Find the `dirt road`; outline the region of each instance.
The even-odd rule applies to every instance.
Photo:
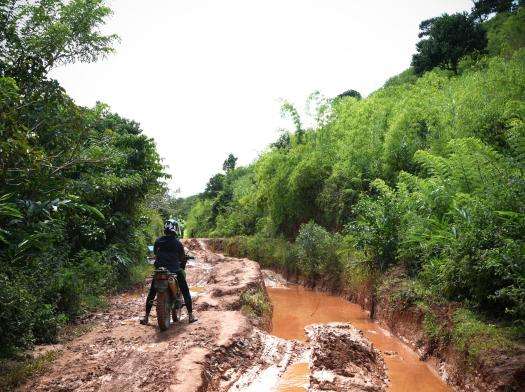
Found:
[[[266,333],[269,317],[257,309],[258,302],[267,301],[265,284],[258,264],[250,260],[226,257],[209,251],[201,240],[189,240],[184,243],[197,257],[187,268],[189,285],[193,290],[196,311],[199,321],[188,325],[186,318],[165,332],[158,331],[154,313],[148,326],[139,325],[138,318],[143,313],[147,284],[141,290],[114,296],[107,312],[93,315],[91,320],[96,326],[88,333],[60,348],[62,353],[46,374],[27,383],[20,389],[26,391],[227,391],[268,391],[276,386],[280,378],[290,366],[305,360],[311,362],[312,389],[341,390],[337,386],[346,385],[345,390],[383,391],[387,383],[383,361],[379,354],[355,329],[338,325],[317,327],[311,331],[309,343],[280,339]],[[357,363],[341,353],[350,346],[359,353]],[[349,343],[341,348],[340,340]],[[318,328],[328,328],[322,334]]]

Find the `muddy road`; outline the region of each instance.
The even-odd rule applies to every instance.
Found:
[[[164,333],[157,328],[154,310],[148,326],[139,325],[138,319],[142,315],[148,284],[138,290],[113,297],[108,311],[92,315],[87,321],[96,325],[90,332],[62,346],[51,346],[42,349],[58,349],[61,353],[45,374],[28,382],[19,389],[25,391],[284,391],[386,391],[389,387],[388,367],[390,360],[374,346],[362,331],[345,322],[311,325],[306,328],[304,338],[271,336],[271,308],[263,275],[258,264],[250,260],[227,257],[210,251],[202,240],[185,240],[185,246],[197,256],[187,267],[188,282],[194,298],[194,305],[199,321],[189,325],[185,317]],[[277,288],[284,283],[279,276],[267,276],[267,284]]]

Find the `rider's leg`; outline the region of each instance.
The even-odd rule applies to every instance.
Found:
[[[156,294],[156,290],[154,286],[154,280],[152,280],[151,284],[146,301],[146,309],[144,318],[140,320],[141,325],[142,324],[147,324],[149,320],[149,316],[151,311]]]
[[[189,318],[189,323],[193,322],[197,320],[193,314],[192,309],[192,301],[190,292],[185,277],[185,272],[182,270],[177,273],[177,279],[179,286],[179,287],[184,298],[185,304],[188,312]]]

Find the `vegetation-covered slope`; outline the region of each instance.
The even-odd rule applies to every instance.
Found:
[[[384,87],[364,99],[356,95],[321,101],[314,127],[305,130],[295,109],[289,105],[282,107],[295,123],[295,132],[286,132],[251,165],[231,170],[213,177],[188,216],[188,236],[231,237],[230,248],[268,264],[303,276],[311,282],[330,281],[333,288],[350,287],[364,280],[371,280],[380,286],[383,276],[394,267],[403,270],[406,278],[398,294],[410,304],[456,302],[463,308],[456,319],[477,325],[476,317],[502,321],[516,328],[523,328],[525,317],[525,271],[523,234],[525,230],[525,178],[524,174],[525,142],[525,62],[523,8],[510,1],[508,7],[490,19],[469,15],[463,16],[488,38],[482,50],[468,50],[457,64],[445,53],[438,59],[428,59],[434,69],[419,77],[410,69],[388,81]],[[422,23],[434,45],[442,47],[448,36],[441,33],[436,18]],[[429,23],[438,25],[435,30],[429,29]],[[492,326],[483,330],[490,335]]]

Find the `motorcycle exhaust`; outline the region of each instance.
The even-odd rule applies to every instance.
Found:
[[[178,283],[175,276],[170,276],[168,280],[168,286],[170,290],[174,297],[177,297],[177,295],[179,291]]]

